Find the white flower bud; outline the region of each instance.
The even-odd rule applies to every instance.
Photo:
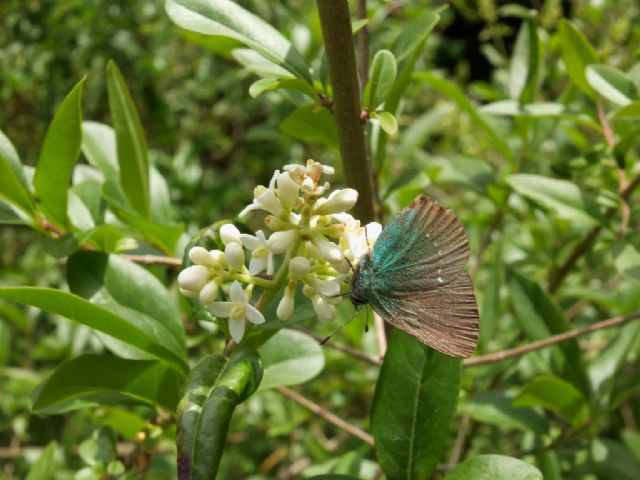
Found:
[[[268,247],[273,253],[280,254],[286,252],[291,245],[294,239],[295,235],[295,230],[287,230],[285,231],[274,232],[269,238],[268,241]]]
[[[193,265],[183,270],[182,270],[178,276],[178,284],[181,289],[193,292],[199,292],[208,280],[209,272],[207,267],[200,265]]]
[[[218,266],[212,255],[204,248],[200,246],[195,246],[189,250],[189,257],[193,263],[206,266],[213,267]]]
[[[222,242],[227,245],[234,242],[239,243],[241,242],[240,236],[240,232],[235,225],[231,224],[225,224],[221,226],[219,231]]]
[[[179,288],[180,293],[185,296],[189,298],[198,298],[199,296],[198,292],[195,292],[181,288]]]
[[[289,172],[285,172],[278,175],[277,180],[277,190],[279,199],[284,206],[291,208],[299,205],[300,201],[299,193],[300,185],[292,179]]]
[[[283,229],[290,228],[290,225],[278,217],[271,215],[266,216],[264,221],[266,225],[270,230],[275,231],[281,230]]]
[[[318,292],[325,296],[330,297],[335,297],[339,296],[340,292],[340,288],[339,283],[335,279],[325,280],[321,280],[316,277],[313,277],[310,282],[311,286]]]
[[[358,192],[348,187],[347,189],[337,190],[330,194],[330,195],[326,201],[315,208],[313,213],[320,215],[338,214],[352,208],[356,204],[358,197]]]
[[[225,250],[225,258],[228,264],[231,269],[236,270],[240,268],[244,265],[244,251],[242,246],[240,243],[232,242],[227,244]]]
[[[317,247],[321,257],[327,261],[332,263],[336,263],[341,261],[344,257],[343,253],[338,246],[334,243],[328,240],[323,236],[319,235],[312,238],[312,243]]]
[[[293,293],[288,287],[284,293],[284,294],[277,307],[276,313],[278,318],[281,320],[286,320],[290,318],[293,312],[294,308],[294,298]]]
[[[310,267],[310,263],[308,259],[304,257],[298,256],[291,259],[289,265],[289,271],[291,275],[301,276],[306,275],[309,271]]]
[[[342,274],[347,274],[352,272],[352,270],[351,266],[345,256],[340,262],[333,262],[332,265],[335,270]]]
[[[218,284],[215,280],[211,280],[205,284],[203,288],[200,290],[199,299],[202,304],[207,305],[212,303],[216,300],[217,296],[218,288]]]
[[[326,321],[330,321],[334,319],[336,315],[336,310],[334,306],[325,301],[323,297],[319,295],[315,295],[312,299],[312,303],[314,310],[320,319]]]

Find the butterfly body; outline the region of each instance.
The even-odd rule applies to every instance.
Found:
[[[458,357],[467,357],[474,353],[478,338],[478,313],[471,280],[465,269],[469,253],[468,241],[463,227],[452,212],[420,195],[385,227],[370,253],[364,255],[356,267],[351,284],[352,288],[351,299],[354,305],[369,304],[385,321],[417,338],[423,343],[446,354]]]

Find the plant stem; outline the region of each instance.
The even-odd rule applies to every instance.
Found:
[[[374,192],[370,164],[367,157],[364,128],[361,119],[361,105],[354,46],[349,9],[347,0],[317,0],[317,2],[333,93],[333,103],[344,175],[347,185],[357,190],[359,194],[359,200],[354,210],[357,217],[365,224],[375,219]]]

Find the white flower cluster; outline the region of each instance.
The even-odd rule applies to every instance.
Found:
[[[283,172],[275,171],[268,188],[261,185],[255,188],[253,202],[241,212],[240,217],[256,209],[268,212],[264,222],[272,233],[268,236],[260,229],[255,235],[241,234],[233,224],[225,224],[220,229],[220,237],[226,249],[209,251],[201,247],[194,247],[188,252],[193,265],[182,271],[178,278],[180,290],[186,296],[199,299],[215,317],[229,317],[229,332],[237,343],[244,337],[246,320],[256,325],[265,322],[263,314],[250,303],[254,287],[276,291],[284,286],[284,294],[277,305],[277,315],[282,321],[291,318],[295,304],[294,298],[298,282],[302,283],[302,293],[311,300],[314,310],[320,319],[331,320],[337,315],[335,305],[341,301],[341,291],[347,287],[353,268],[364,254],[370,251],[381,230],[380,223],[371,223],[364,227],[350,215],[345,212],[354,206],[359,194],[351,188],[332,191],[327,197],[322,197],[330,188],[329,182],[320,183],[322,176],[333,174],[333,169],[309,159],[306,165],[286,165]],[[219,289],[227,294],[229,301],[217,301]],[[274,255],[283,255],[275,275]],[[251,253],[248,268],[245,264],[245,249]]]

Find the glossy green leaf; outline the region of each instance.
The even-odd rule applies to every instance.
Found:
[[[92,419],[101,425],[107,426],[111,428],[119,435],[132,442],[139,432],[145,429],[149,430],[154,428],[147,420],[140,415],[129,410],[127,407],[119,408],[115,406],[104,406],[93,413]]]
[[[467,415],[472,419],[479,422],[493,425],[503,430],[508,430],[515,429],[523,431],[530,431],[540,435],[544,434],[548,428],[548,423],[545,417],[532,409],[520,408],[515,408],[512,404],[513,396],[501,391],[493,390],[489,390],[480,392],[461,404],[458,409],[459,413]]]
[[[559,457],[557,452],[553,450],[547,450],[536,455],[536,462],[540,469],[545,480],[563,480],[562,471]]]
[[[507,159],[512,159],[512,154],[510,148],[500,134],[494,130],[478,111],[460,88],[454,84],[443,78],[430,73],[418,73],[413,76],[419,80],[429,84],[448,97],[461,109],[468,114],[472,121],[487,134],[492,143],[501,153]]]
[[[81,98],[84,81],[83,78],[71,91],[58,108],[54,117],[48,128],[41,150],[33,181],[36,192],[42,204],[43,209],[48,219],[59,227],[67,227],[67,199],[72,170],[79,157],[82,138],[81,123],[82,125]]]
[[[268,78],[288,79],[296,78],[293,74],[284,68],[266,59],[266,58],[255,51],[250,49],[239,48],[234,50],[232,53],[233,58],[246,68],[249,71],[261,77]]]
[[[0,199],[0,224],[17,225],[26,225],[30,223],[27,217],[19,210],[10,204]]]
[[[541,407],[555,412],[563,416],[576,428],[583,424],[589,418],[589,407],[586,399],[582,393],[575,387],[571,384],[560,378],[552,375],[542,375],[537,377],[525,385],[513,402],[513,407]]]
[[[149,169],[148,150],[143,130],[138,113],[123,76],[116,64],[111,60],[107,67],[107,85],[109,104],[117,139],[117,155],[120,173],[120,183],[129,202],[138,213],[146,218],[149,214]]]
[[[583,34],[568,20],[562,19],[559,27],[562,56],[570,79],[585,93],[593,96],[593,91],[588,82],[586,76],[586,72],[587,66],[598,62],[598,58],[594,49]]]
[[[509,185],[519,194],[554,212],[558,217],[585,225],[603,224],[604,220],[593,197],[588,192],[582,191],[574,182],[531,174],[513,174],[506,179]]]
[[[70,320],[87,326],[148,353],[157,358],[166,362],[181,372],[185,372],[186,364],[184,357],[184,352],[167,329],[138,315],[129,315],[125,318],[75,295],[58,290],[38,287],[6,287],[0,289],[0,298],[11,300],[36,307],[46,311],[60,315]]]
[[[119,172],[116,134],[113,128],[107,125],[101,123],[89,121],[82,122],[82,151],[89,163],[97,168],[104,174],[105,178],[114,182],[119,182]]]
[[[280,125],[281,130],[285,133],[297,139],[312,142],[316,142],[333,147],[337,147],[338,143],[338,136],[335,121],[331,113],[326,109],[320,109],[319,111],[315,105],[306,105],[295,110],[287,117],[283,121]]]
[[[378,120],[382,129],[389,135],[395,135],[398,130],[398,124],[396,119],[391,113],[384,111],[379,111],[375,112],[372,112],[371,117]]]
[[[409,335],[396,330],[390,336],[388,348],[376,387],[371,413],[371,430],[374,436],[379,462],[388,479],[400,479],[427,478],[436,466],[447,442],[449,429],[457,404],[461,367],[461,360],[447,356],[428,348]]]
[[[429,35],[440,20],[440,16],[433,11],[433,7],[429,6],[421,11],[417,16],[404,25],[400,33],[394,42],[390,49],[393,53],[398,63],[401,62],[418,50],[420,50]]]
[[[260,389],[272,388],[277,386],[298,385],[311,379],[321,372],[324,367],[324,355],[322,349],[316,340],[303,333],[288,329],[281,329],[262,346],[258,350],[263,363],[264,374],[260,385]]]
[[[100,354],[85,354],[59,365],[54,371],[34,393],[33,402],[33,410],[38,413],[47,414],[57,413],[92,404],[114,404],[134,401],[154,405],[172,411],[176,408],[179,398],[182,376],[165,364],[154,360],[131,360]]]
[[[372,62],[370,78],[364,92],[365,106],[372,110],[384,103],[390,93],[396,78],[397,72],[397,64],[393,53],[387,50],[380,50],[375,55]]]
[[[55,455],[58,445],[56,441],[52,439],[43,450],[36,462],[31,466],[25,480],[48,480],[52,479],[56,472],[56,468]]]
[[[268,60],[284,68],[297,77],[303,79],[311,85],[312,81],[309,69],[301,55],[283,35],[271,25],[234,2],[227,0],[166,0],[165,7],[169,18],[180,27],[192,31],[203,34],[225,36],[237,40],[266,58]]]
[[[443,480],[543,480],[541,472],[535,467],[525,462],[515,458],[501,455],[477,455],[466,460],[458,465],[445,476]]]
[[[10,141],[0,129],[0,198],[5,200],[13,205],[18,207],[33,218],[35,212],[35,207],[23,169],[23,168],[17,153]]]
[[[510,297],[515,316],[521,328],[532,341],[539,340],[568,331],[570,327],[559,307],[555,304],[549,295],[535,282],[511,268],[508,272],[508,282]],[[587,397],[591,389],[581,351],[575,340],[570,340],[553,347],[552,358],[552,367],[559,376],[570,381],[575,386]]]
[[[537,91],[539,79],[540,49],[540,44],[535,19],[530,18],[523,21],[517,36],[510,64],[508,85],[510,97],[518,100],[523,103],[529,103],[535,99]]]
[[[253,394],[259,385],[262,377],[262,368],[259,356],[255,351],[243,349],[234,353],[230,360],[218,355],[209,355],[200,360],[192,370],[187,379],[183,397],[179,404],[177,420],[178,480],[207,480],[215,478],[224,449],[224,445],[232,414],[237,405]]]
[[[67,263],[67,281],[72,292],[96,304],[108,309],[115,304],[121,305],[136,311],[141,315],[146,315],[171,332],[177,342],[184,349],[184,331],[180,321],[180,314],[171,294],[156,277],[140,265],[115,255],[107,255],[102,253],[82,251],[71,256]],[[186,349],[183,355],[186,359]]]
[[[632,79],[618,69],[605,65],[596,64],[587,66],[586,71],[586,79],[590,86],[601,95],[617,105],[624,106],[631,104],[634,101],[638,100],[638,90]]]
[[[621,432],[621,438],[626,448],[635,458],[636,462],[640,463],[640,433],[634,430],[624,429]]]

